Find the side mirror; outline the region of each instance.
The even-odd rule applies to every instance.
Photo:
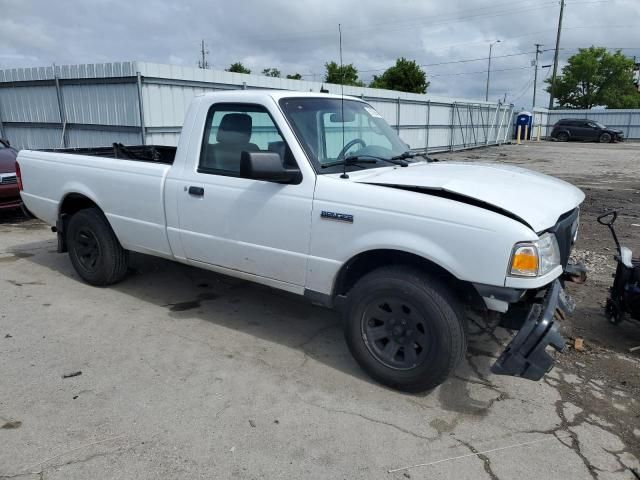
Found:
[[[291,184],[299,184],[302,178],[300,170],[296,168],[284,168],[280,154],[273,152],[254,152],[244,151],[241,153],[240,170],[240,177],[243,178],[268,181],[276,183]]]

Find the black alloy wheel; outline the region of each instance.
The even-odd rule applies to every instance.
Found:
[[[79,229],[75,232],[75,238],[77,257],[79,262],[83,268],[90,272],[95,271],[101,254],[100,246],[94,232],[88,228],[84,227]]]
[[[369,351],[380,363],[391,368],[402,370],[412,369],[423,362],[428,352],[428,323],[423,314],[417,307],[407,300],[397,297],[387,297],[369,305],[362,318],[362,334]]]
[[[345,338],[352,354],[361,367],[375,380],[389,387],[410,392],[423,392],[438,386],[452,373],[464,356],[466,348],[466,335],[463,316],[463,305],[446,283],[436,276],[407,265],[388,265],[369,272],[356,282],[347,295],[343,310]]]
[[[70,258],[75,269],[82,279],[88,283],[97,286],[104,286],[116,283],[124,278],[127,272],[128,264],[128,253],[121,245],[104,214],[98,208],[87,208],[74,213],[66,224],[65,232]]]
[[[611,135],[608,133],[605,132],[600,135],[599,140],[600,143],[610,143],[612,139]]]

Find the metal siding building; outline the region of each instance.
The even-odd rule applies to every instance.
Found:
[[[176,145],[186,111],[193,96],[212,91],[235,89],[274,89],[318,92],[323,89],[335,94],[342,92],[339,85],[168,65],[139,62],[110,63],[0,70],[0,135],[9,139],[17,148],[44,148],[106,146],[114,143]],[[504,143],[511,138],[512,105],[467,100],[360,87],[344,86],[344,94],[361,98],[369,102],[414,150],[427,148],[431,151],[441,151]]]

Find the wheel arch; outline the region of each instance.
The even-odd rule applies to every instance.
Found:
[[[607,135],[609,139],[608,143],[610,143],[614,141],[616,137],[616,135],[612,132],[604,130],[602,130],[598,135],[597,141],[602,141],[603,136]]]
[[[484,307],[484,303],[472,283],[459,279],[449,271],[433,261],[414,253],[393,249],[375,249],[358,253],[342,265],[335,279],[331,297],[335,303],[341,303],[337,300],[347,295],[359,279],[378,268],[390,265],[404,265],[416,268],[441,280],[465,303]]]
[[[96,208],[104,214],[103,210],[94,200],[84,193],[74,192],[69,192],[64,195],[59,204],[58,212],[55,230],[58,238],[58,252],[63,253],[68,251],[65,233],[68,222],[72,215],[83,209],[92,208]]]
[[[87,208],[97,208],[103,211],[94,200],[85,194],[76,192],[69,192],[64,196],[60,202],[58,212],[58,218],[64,215],[72,215],[78,211]]]

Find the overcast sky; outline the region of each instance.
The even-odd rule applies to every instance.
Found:
[[[0,68],[136,60],[197,66],[200,42],[204,38],[210,52],[208,59],[213,69],[225,69],[231,62],[240,61],[257,73],[267,67],[277,67],[283,74],[299,72],[307,79],[322,80],[325,61],[338,60],[338,23],[342,23],[344,62],[355,64],[366,82],[401,56],[416,60],[427,72],[431,84],[428,93],[476,99],[484,99],[489,43],[499,39],[493,50],[490,100],[507,95],[507,100],[519,106],[530,106],[534,71],[532,66],[534,43],[543,43],[540,67],[552,63],[560,1],[538,0],[534,2],[471,0],[430,1],[426,0],[234,0],[83,0],[0,0]],[[593,45],[622,49],[625,54],[640,57],[640,0],[567,0],[560,56],[564,60],[578,48]],[[541,90],[550,68],[539,68],[539,105],[545,105],[549,98]]]

